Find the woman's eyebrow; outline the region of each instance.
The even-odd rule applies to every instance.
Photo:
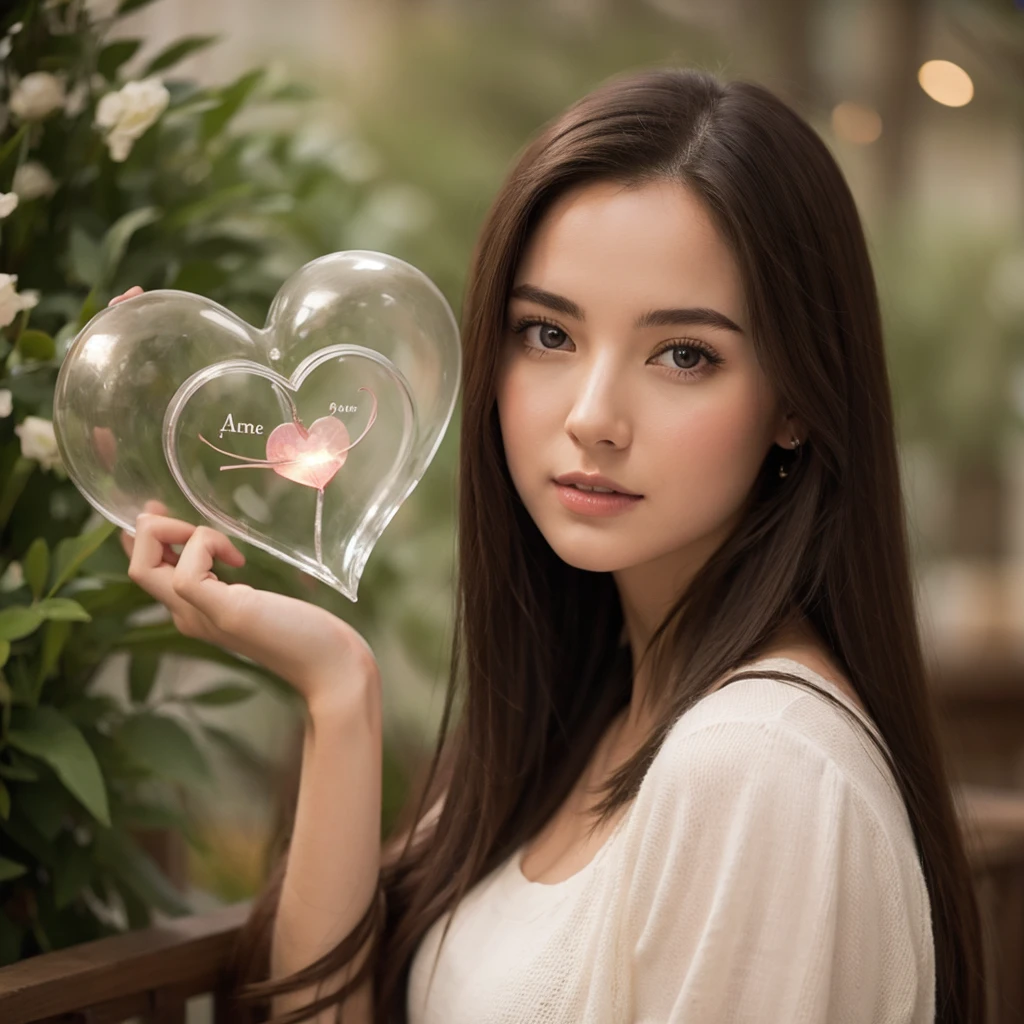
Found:
[[[637,318],[634,326],[638,329],[653,327],[680,326],[688,325],[713,327],[727,330],[743,335],[743,329],[727,316],[711,308],[698,307],[694,308],[674,308],[650,310]],[[581,307],[569,299],[527,283],[514,286],[510,294],[510,299],[519,298],[529,300],[582,322],[586,320]]]

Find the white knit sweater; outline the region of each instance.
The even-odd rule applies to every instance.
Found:
[[[863,730],[819,695],[777,680],[753,679],[734,682],[704,698],[677,721],[645,776],[636,798],[594,859],[571,878],[554,884],[527,881],[520,869],[523,847],[472,890],[458,908],[430,979],[444,917],[427,932],[413,961],[408,992],[409,1024],[825,1024],[933,1024],[935,999],[934,951],[929,901],[906,810],[883,759]],[[878,736],[876,728],[835,685],[790,659],[769,658],[754,664],[802,676],[840,698]]]

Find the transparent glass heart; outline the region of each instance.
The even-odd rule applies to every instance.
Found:
[[[61,457],[73,483],[101,514],[130,533],[147,500],[160,500],[173,517],[211,525],[264,549],[320,579],[356,601],[359,578],[375,542],[431,462],[452,416],[460,379],[461,353],[456,319],[440,290],[417,268],[385,253],[351,251],[327,255],[302,267],[280,288],[263,329],[254,328],[214,301],[174,289],[149,292],[99,312],[74,339],[60,368],[54,400],[54,426]]]

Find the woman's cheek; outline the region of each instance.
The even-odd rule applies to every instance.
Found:
[[[740,507],[753,484],[768,446],[766,416],[762,397],[751,389],[737,389],[732,395],[718,396],[729,400],[714,401],[711,394],[708,400],[692,405],[685,416],[675,420],[663,420],[664,427],[656,430],[655,451],[668,454],[662,467],[654,469],[653,478],[664,481],[670,501],[698,515],[708,527],[715,525],[711,520],[728,518]]]
[[[529,468],[521,464],[521,454],[525,459],[531,451],[536,452],[537,433],[544,431],[542,404],[536,388],[530,388],[522,369],[513,362],[504,368],[498,378],[496,390],[499,418],[506,457],[513,480],[520,490],[524,482],[524,471]]]

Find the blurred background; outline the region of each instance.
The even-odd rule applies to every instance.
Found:
[[[130,262],[103,284],[111,294],[131,284],[183,287],[208,294],[258,323],[277,284],[305,261],[332,250],[381,249],[413,263],[438,283],[458,315],[471,248],[485,212],[513,158],[536,129],[604,78],[624,70],[672,64],[700,66],[729,78],[757,79],[793,103],[826,140],[848,178],[865,222],[883,305],[924,631],[949,755],[959,781],[1024,791],[1024,3],[1007,0],[396,0],[168,0],[87,5],[108,18],[107,44],[124,41],[115,73],[121,82],[158,70],[177,105],[194,95],[176,81],[222,91],[257,69],[267,101],[234,111],[233,129],[244,134],[234,181],[189,216],[243,232],[257,216],[269,245],[242,285],[236,265],[214,256]],[[370,558],[357,606],[289,574],[287,584],[352,620],[375,648],[385,678],[388,818],[432,746],[442,704],[451,621],[457,411],[446,438],[420,486],[388,527]],[[237,736],[233,757],[212,753],[215,780],[188,794],[188,814],[207,847],[160,854],[164,868],[184,882],[197,909],[250,897],[261,886],[267,843],[293,785],[302,718],[275,687],[261,687],[245,702],[193,707],[208,725]],[[224,668],[173,653],[161,661],[154,693],[192,693],[226,676]],[[210,168],[176,169],[170,144],[147,149],[142,136],[134,172],[202,177]],[[107,660],[96,686],[112,696],[124,691],[129,654]],[[190,39],[165,70],[162,54]],[[26,270],[21,285],[39,287]]]
[[[357,212],[324,194],[316,234],[322,249],[379,248],[408,260],[434,278],[458,312],[464,275],[480,220],[517,151],[538,127],[607,76],[629,68],[669,64],[701,66],[730,78],[756,78],[792,102],[826,140],[849,179],[866,226],[883,304],[928,652],[955,731],[947,736],[965,778],[1024,787],[1024,714],[1007,715],[1007,705],[1024,697],[1024,526],[1024,9],[1010,0],[532,0],[376,0],[216,0],[162,0],[121,21],[117,32],[145,39],[139,62],[182,35],[219,35],[222,41],[179,65],[181,71],[208,83],[223,81],[253,66],[311,86],[317,97],[290,126],[294,146],[320,151],[365,197]],[[383,644],[390,724],[420,755],[434,735],[444,679],[441,662],[409,658],[400,637]],[[454,425],[424,484],[379,543],[387,551],[407,526],[413,550],[431,548],[431,538],[405,522],[429,520],[439,537],[450,533]],[[428,581],[415,553],[405,583],[433,594],[450,583],[450,560],[435,565]],[[443,660],[449,618],[420,625]],[[258,729],[270,722],[255,701],[245,711]]]

